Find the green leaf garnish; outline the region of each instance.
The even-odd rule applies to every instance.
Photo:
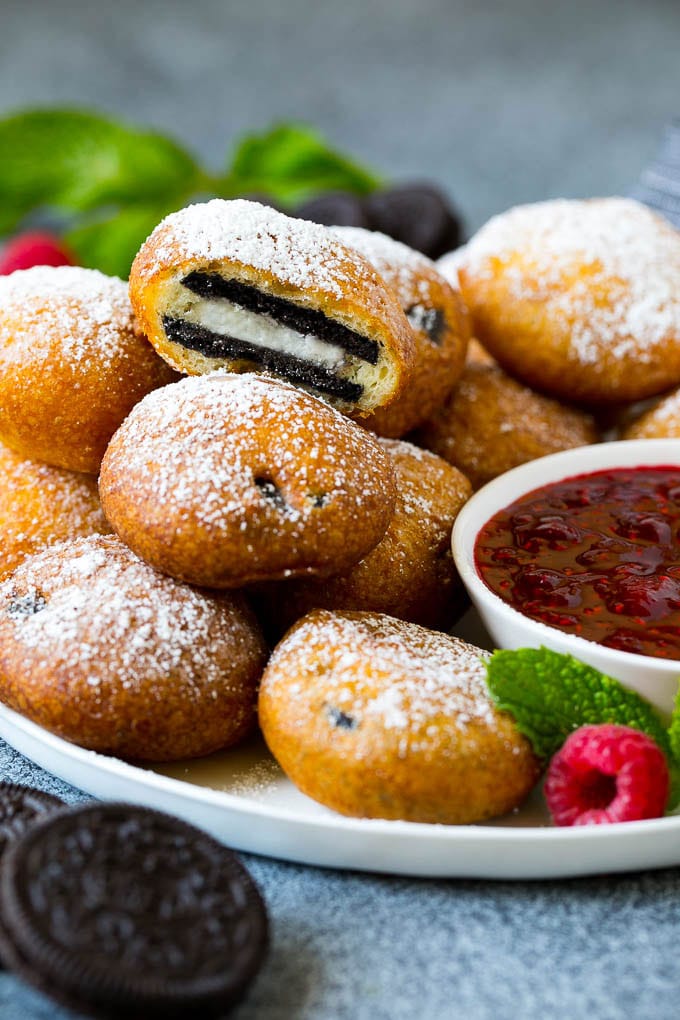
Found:
[[[260,194],[284,205],[297,202],[324,191],[337,189],[365,194],[382,183],[371,173],[329,147],[315,131],[299,125],[281,124],[261,134],[247,136],[238,143],[225,174],[214,174],[202,167],[186,149],[160,133],[130,126],[92,112],[74,109],[40,109],[19,113],[0,121],[0,237],[16,230],[27,216],[52,210],[68,217],[66,240],[84,265],[126,278],[134,255],[150,232],[166,214],[199,199],[215,196],[231,198],[243,194]]]
[[[668,735],[671,753],[676,761],[680,764],[680,689],[676,697],[668,731]]]
[[[657,743],[667,758],[671,781],[668,811],[680,805],[680,692],[677,698],[668,731],[655,709],[637,693],[623,686],[619,681],[572,657],[543,647],[539,649],[497,650],[487,662],[487,682],[492,698],[498,707],[512,715],[518,728],[530,741],[537,756],[547,759],[557,752],[571,732],[584,725],[610,723],[628,726],[643,731]]]
[[[178,208],[177,203],[163,204],[135,205],[121,210],[112,217],[96,218],[66,232],[65,239],[69,247],[83,266],[98,269],[106,274],[126,278],[135,255],[142,243],[164,216]]]
[[[0,121],[0,205],[3,228],[16,223],[29,211],[44,207],[78,212],[130,203],[141,204],[192,192],[202,186],[205,175],[192,156],[174,142],[157,133],[130,127],[100,115],[78,110],[30,110]]]
[[[376,189],[382,182],[378,177],[329,147],[315,131],[301,125],[281,124],[262,134],[248,135],[241,139],[234,154],[231,169],[223,182],[230,192],[236,194],[261,193],[285,204],[300,202],[313,195],[330,190],[342,190],[364,195]]]
[[[568,655],[560,654],[546,648],[534,649],[527,648],[514,651],[495,651],[487,665],[488,687],[498,707],[512,714],[519,730],[529,738],[538,757],[551,757],[562,745],[571,732],[583,725],[610,723],[629,726],[644,732],[654,739],[667,756],[671,759],[671,745],[667,731],[653,707],[636,693],[590,666]]]

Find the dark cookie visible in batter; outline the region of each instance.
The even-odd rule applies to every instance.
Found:
[[[199,296],[209,299],[222,298],[259,315],[267,315],[277,322],[301,333],[315,336],[322,340],[335,345],[373,365],[377,364],[379,353],[378,343],[325,316],[321,311],[304,308],[282,298],[261,291],[254,287],[233,279],[226,279],[219,275],[194,271],[188,274],[182,281],[183,286]]]
[[[361,385],[339,377],[324,367],[285,352],[259,346],[247,341],[215,332],[205,327],[174,317],[164,316],[162,322],[168,339],[208,357],[242,359],[249,360],[263,369],[283,376],[297,383],[311,387],[318,391],[352,401],[358,400],[364,390]]]
[[[37,592],[30,592],[24,595],[18,596],[8,601],[5,606],[5,610],[10,618],[14,619],[33,616],[44,609],[47,604],[46,600],[43,595]]]
[[[241,997],[259,968],[267,943],[267,913],[257,888],[235,855],[200,830],[169,816],[133,805],[92,805],[63,812],[32,829],[6,853],[0,885],[0,950],[6,963],[22,977],[70,1007],[97,1017],[155,1018],[219,1017]]]
[[[424,308],[420,305],[414,305],[406,310],[407,319],[416,330],[422,329],[427,335],[431,342],[437,345],[441,345],[443,336],[447,328],[446,318],[440,309],[430,308]]]

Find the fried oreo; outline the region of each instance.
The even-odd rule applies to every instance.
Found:
[[[123,541],[155,568],[190,583],[215,588],[238,588],[247,583],[300,576],[328,576],[351,567],[382,539],[392,517],[396,496],[391,464],[376,438],[324,402],[280,380],[257,375],[216,374],[183,380],[140,402],[113,438],[102,466],[100,492],[105,515]]]
[[[415,359],[414,335],[393,293],[365,259],[322,226],[286,216],[269,207],[242,200],[218,200],[190,206],[166,218],[148,238],[135,259],[130,276],[130,300],[153,346],[173,367],[194,376],[222,368],[234,372],[267,371],[327,398],[343,412],[364,415],[394,399],[406,382]]]
[[[641,400],[680,383],[680,233],[645,206],[626,198],[556,200],[521,206],[491,219],[462,251],[457,270],[462,292],[472,317],[474,335],[510,375],[536,390],[565,401],[598,404]]]
[[[259,720],[267,745],[287,775],[304,794],[345,815],[442,824],[471,824],[511,811],[520,804],[537,780],[541,768],[528,741],[517,729],[511,716],[495,707],[487,687],[483,651],[458,639],[377,613],[316,610],[303,617],[276,647],[263,676],[259,696]]]
[[[0,953],[6,965],[34,986],[69,1007],[95,1017],[139,1020],[219,1017],[242,997],[261,965],[267,943],[268,924],[265,906],[255,884],[236,856],[205,833],[177,819],[145,808],[116,804],[94,805],[64,811],[33,827],[5,853],[0,881]]]
[[[439,457],[402,440],[381,439],[380,443],[392,462],[397,488],[396,507],[385,535],[375,548],[349,570],[324,580],[305,578],[270,584],[259,589],[260,614],[271,634],[278,639],[289,626],[311,609],[356,610],[380,612],[434,629],[448,630],[465,609],[467,602],[466,594],[452,559],[450,535],[455,519],[472,491],[466,476]]]
[[[71,266],[39,266],[0,277],[0,440],[23,457],[73,471],[97,475],[109,439],[138,400],[153,389],[171,382],[176,376],[146,342],[132,311],[125,283],[94,270]]]
[[[89,475],[69,471],[25,458],[0,443],[0,568],[0,580],[10,573],[28,556],[60,541],[95,534],[108,534],[111,530],[103,514],[98,496],[96,479]]]
[[[457,386],[447,399],[416,433],[416,441],[462,471],[476,489],[508,470],[545,455],[596,442],[599,436],[593,418],[583,410],[538,393],[510,376],[473,340],[468,351],[468,361]]]
[[[92,536],[58,544],[27,559],[0,586],[0,700],[47,730],[88,749],[137,760],[158,761],[201,756],[237,743],[249,733],[255,722],[256,687],[267,657],[265,645],[256,620],[241,593],[211,593],[183,585],[151,569],[115,537]]]
[[[458,290],[453,288],[439,273],[436,266],[425,256],[383,234],[356,228],[338,227],[333,230],[344,243],[354,248],[369,261],[395,293],[413,330],[416,341],[416,362],[408,385],[397,399],[384,408],[379,408],[363,421],[364,426],[386,437],[397,438],[406,434],[427,420],[443,403],[458,380],[463,370],[470,331],[468,314]]]

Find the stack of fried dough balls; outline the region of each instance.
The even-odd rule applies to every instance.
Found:
[[[254,725],[257,685],[267,654],[260,627],[242,594],[219,595],[191,589],[150,569],[114,536],[100,506],[96,477],[108,442],[139,399],[177,377],[155,353],[139,330],[123,282],[87,269],[42,267],[0,278],[0,527],[0,695],[5,703],[52,731],[82,746],[135,759],[162,760],[204,754],[241,739]]]
[[[262,630],[282,641],[265,672],[259,703],[263,733],[279,762],[301,789],[337,811],[365,816],[454,823],[480,820],[516,807],[537,779],[539,765],[510,718],[494,708],[486,692],[479,650],[447,636],[466,600],[449,551],[451,527],[473,488],[523,460],[595,440],[594,420],[572,402],[585,399],[521,377],[490,335],[494,298],[476,280],[502,273],[503,256],[485,255],[487,242],[473,240],[449,272],[381,234],[301,223],[251,203],[217,201],[168,216],[143,245],[132,271],[131,303],[124,284],[85,269],[28,270],[0,281],[0,467],[11,483],[0,499],[12,548],[0,561],[0,698],[39,724],[83,746],[133,759],[164,760],[203,755],[238,742],[252,729],[267,652]],[[153,327],[152,347],[138,323]],[[469,339],[482,339],[494,357]]]
[[[0,524],[2,528],[0,579],[31,553],[65,539],[111,532],[102,512],[97,492],[96,478],[108,441],[136,402],[146,393],[175,379],[174,373],[153,352],[138,329],[124,282],[91,270],[74,267],[39,267],[0,278]]]

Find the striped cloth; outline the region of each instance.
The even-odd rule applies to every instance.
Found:
[[[656,160],[649,164],[642,174],[639,182],[630,193],[632,197],[654,209],[680,229],[680,119],[676,119],[667,126],[665,136]]]

